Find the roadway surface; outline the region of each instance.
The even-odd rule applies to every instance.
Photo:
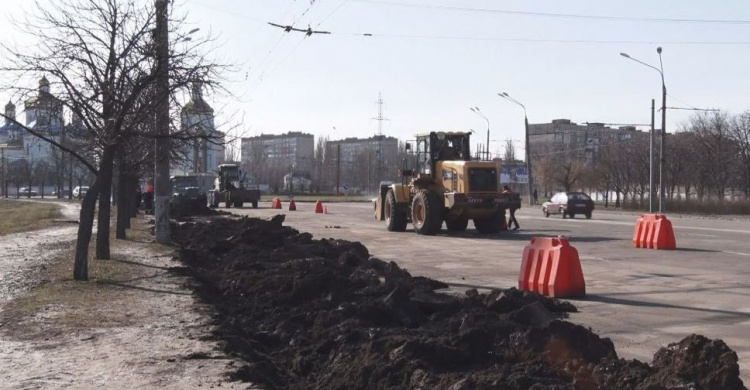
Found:
[[[328,214],[315,214],[313,203],[297,203],[297,211],[289,212],[285,201],[283,210],[272,210],[269,203],[261,203],[260,209],[231,209],[235,213],[266,218],[282,212],[287,215],[285,224],[313,234],[317,238],[338,238],[362,242],[374,257],[394,261],[414,275],[426,276],[448,283],[459,291],[471,288],[506,288],[516,286],[523,250],[532,237],[566,235],[579,253],[586,284],[587,297],[572,301],[580,311],[571,315],[570,320],[589,327],[602,336],[612,338],[620,357],[650,362],[659,348],[693,333],[722,339],[739,354],[741,375],[746,384],[750,381],[750,250],[750,220],[727,220],[671,216],[679,249],[671,251],[632,248],[632,235],[638,214],[595,210],[592,219],[562,219],[558,214],[545,218],[538,207],[519,210],[517,216],[522,230],[505,232],[492,237],[478,236],[470,223],[467,232],[449,235],[445,229],[437,236],[419,236],[410,229],[403,233],[388,233],[383,222],[374,220],[371,205],[366,203],[328,203]]]

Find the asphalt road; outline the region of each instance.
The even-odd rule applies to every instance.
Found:
[[[668,215],[674,226],[678,249],[670,251],[632,248],[632,235],[638,214],[595,210],[592,219],[563,219],[559,216],[544,217],[539,208],[524,208],[516,213],[522,229],[490,237],[476,235],[471,222],[466,233],[449,235],[445,229],[437,236],[419,236],[411,230],[403,233],[388,233],[384,222],[373,220],[371,204],[362,203],[329,203],[328,214],[315,214],[312,203],[297,203],[297,211],[289,212],[284,201],[287,224],[318,238],[331,237],[363,242],[373,256],[395,261],[414,275],[428,276],[450,284],[457,289],[475,288],[505,288],[516,286],[523,250],[532,237],[566,235],[579,254],[586,282],[586,298],[572,301],[580,310],[570,318],[613,340],[620,356],[650,362],[657,349],[693,333],[722,339],[739,354],[742,379],[750,383],[750,242],[750,220],[726,220],[672,216]],[[267,217],[280,213],[265,202],[259,209],[241,209],[232,211],[244,215]]]

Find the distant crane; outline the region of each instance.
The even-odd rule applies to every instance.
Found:
[[[310,36],[314,34],[332,34],[328,31],[321,31],[313,30],[309,25],[307,29],[304,29],[296,28],[292,25],[282,25],[274,23],[268,22],[268,24],[272,26],[277,27],[284,29],[285,32],[289,32],[294,31],[303,32],[308,36]]]

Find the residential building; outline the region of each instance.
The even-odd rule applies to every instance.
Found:
[[[314,135],[300,132],[289,132],[284,134],[262,134],[258,136],[241,138],[241,161],[246,170],[253,172],[256,179],[263,180],[268,180],[268,178],[261,179],[262,171],[268,172],[270,170],[281,174],[279,181],[286,173],[294,172],[304,175],[309,175],[312,170],[314,155]]]
[[[327,141],[325,149],[325,160],[328,165],[336,165],[340,152],[340,185],[350,187],[354,187],[360,190],[365,189],[372,189],[381,180],[392,180],[395,175],[394,167],[399,166],[398,157],[398,138],[381,135],[376,135],[368,138],[348,138],[341,140]]]
[[[600,145],[606,142],[631,139],[642,132],[636,130],[635,126],[623,126],[616,128],[609,127],[602,123],[588,123],[580,125],[568,119],[554,119],[551,123],[529,124],[529,137],[532,166],[538,160],[546,155],[553,154],[568,153],[591,163],[595,162]]]

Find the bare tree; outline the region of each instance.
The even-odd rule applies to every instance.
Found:
[[[516,161],[515,146],[515,145],[511,139],[507,139],[505,142],[505,150],[503,160],[506,162],[512,162]]]
[[[87,256],[97,197],[99,201],[96,258],[109,259],[109,225],[110,201],[115,155],[124,140],[131,137],[154,137],[154,135],[138,133],[141,128],[131,124],[151,120],[152,111],[137,103],[148,91],[157,76],[152,33],[154,24],[154,8],[152,3],[133,0],[65,0],[47,4],[36,3],[36,13],[18,26],[36,43],[33,47],[24,46],[20,49],[2,45],[8,57],[0,70],[6,71],[16,80],[24,80],[42,73],[50,75],[60,91],[59,101],[81,124],[88,147],[87,151],[95,150],[97,157],[93,159],[53,139],[28,128],[28,132],[54,145],[70,155],[96,175],[82,204],[74,271],[75,280],[88,280]],[[210,86],[219,67],[198,52],[209,38],[186,40],[179,19],[170,35],[179,44],[171,46],[170,67],[171,94],[187,87],[192,80],[201,80]],[[171,137],[180,140],[196,136],[178,129]],[[23,93],[18,86],[9,87]]]

